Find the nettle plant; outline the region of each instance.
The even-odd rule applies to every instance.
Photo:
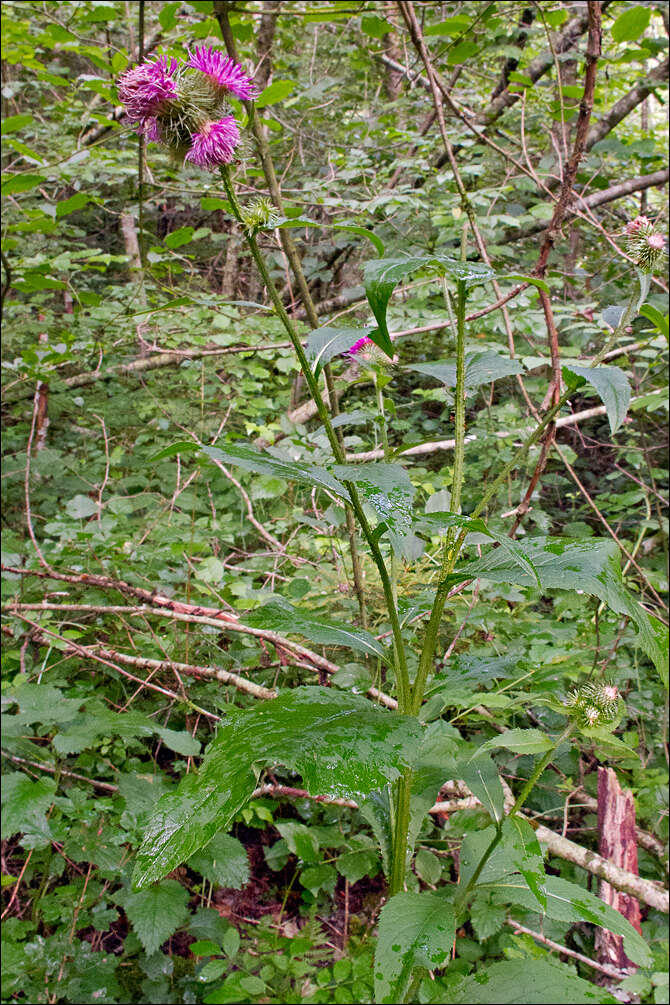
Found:
[[[251,798],[263,769],[278,764],[298,774],[309,793],[355,799],[376,835],[388,883],[388,899],[381,912],[374,968],[375,999],[380,1003],[432,998],[426,973],[445,970],[452,958],[456,930],[466,921],[473,900],[484,891],[495,905],[517,904],[562,921],[586,920],[623,936],[628,957],[642,966],[651,959],[645,942],[620,914],[578,885],[545,873],[542,853],[532,825],[520,812],[547,765],[579,733],[616,747],[612,733],[625,711],[615,684],[591,678],[563,700],[543,698],[566,722],[555,737],[535,728],[510,729],[477,748],[439,715],[450,699],[446,692],[438,709],[423,700],[434,672],[440,627],[451,591],[475,580],[590,593],[637,626],[639,645],[664,674],[664,629],[624,587],[616,549],[609,540],[530,537],[520,543],[489,528],[481,517],[501,486],[552,429],[552,424],[577,388],[589,383],[605,404],[612,432],[624,421],[631,391],[622,370],[598,364],[645,302],[650,271],[664,253],[664,241],[642,216],[628,225],[629,249],[638,266],[636,287],[626,306],[612,309],[611,337],[590,366],[571,365],[563,369],[564,389],[486,488],[470,515],[460,512],[465,473],[466,396],[477,386],[524,370],[520,363],[491,351],[467,352],[466,306],[470,289],[497,279],[517,279],[549,292],[542,279],[496,274],[490,267],[465,260],[465,235],[461,261],[442,256],[387,258],[380,239],[366,231],[379,256],[365,265],[364,284],[374,322],[365,328],[315,328],[303,343],[280,298],[256,237],[259,232],[309,223],[283,217],[280,206],[262,199],[243,207],[237,195],[231,165],[239,152],[240,129],[229,107],[230,96],[240,99],[253,126],[253,83],[233,60],[204,47],[182,62],[162,55],[123,75],[118,88],[130,119],[148,139],[165,144],[175,155],[207,170],[219,169],[229,211],[238,223],[279,318],[290,339],[322,427],[320,465],[273,447],[263,451],[241,441],[220,446],[177,442],[155,458],[195,450],[202,458],[293,481],[324,493],[344,506],[366,543],[383,591],[391,638],[389,645],[368,632],[358,552],[351,552],[363,628],[322,620],[280,598],[247,615],[247,625],[302,635],[316,644],[344,646],[384,666],[392,696],[309,686],[287,690],[249,710],[230,710],[197,769],[158,802],[137,857],[133,884],[139,889],[159,880],[226,829]],[[419,270],[441,281],[456,345],[456,363],[430,362],[412,368],[453,390],[455,438],[453,472],[448,509],[419,513],[413,508],[414,489],[399,449],[389,449],[385,403],[396,362],[386,317],[390,298],[400,281]],[[461,848],[459,883],[424,892],[407,892],[405,880],[422,822],[446,779],[462,779],[490,816],[489,826],[467,835]],[[350,464],[344,452],[342,429],[357,417],[330,411],[335,401],[330,364],[343,356],[355,359],[373,381],[384,459]],[[550,984],[556,1000],[606,1001],[607,994],[543,959],[501,962],[490,969],[483,999],[480,976],[456,980],[453,1000],[490,1001],[510,982],[527,990]],[[398,579],[401,563],[411,563],[436,542],[435,574],[415,602],[399,601]],[[508,798],[490,752],[495,747],[538,758],[517,796]],[[464,548],[471,533],[492,543],[482,556],[465,561]],[[299,259],[289,256],[300,284]]]

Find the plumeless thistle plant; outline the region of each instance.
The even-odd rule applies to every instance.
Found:
[[[481,516],[506,480],[547,433],[576,387],[588,382],[604,398],[613,431],[623,422],[630,392],[624,373],[615,367],[577,366],[563,369],[565,387],[509,461],[492,480],[469,515],[460,513],[465,473],[466,394],[469,388],[524,369],[516,362],[493,353],[482,372],[482,353],[467,351],[465,317],[471,287],[511,277],[548,290],[537,278],[499,275],[486,265],[434,255],[388,259],[379,239],[374,240],[380,257],[365,264],[364,283],[374,322],[364,329],[314,329],[304,345],[274,284],[256,235],[285,224],[278,207],[263,197],[243,207],[237,195],[231,167],[239,154],[242,130],[230,110],[230,96],[242,99],[253,115],[254,84],[238,63],[209,47],[190,52],[186,61],[160,56],[128,71],[119,82],[119,94],[136,129],[186,162],[220,175],[233,218],[239,225],[277,315],[289,335],[331,451],[322,465],[287,459],[237,442],[220,447],[199,446],[201,456],[264,474],[273,474],[328,492],[351,507],[380,579],[390,627],[390,646],[361,628],[318,619],[280,598],[248,615],[247,624],[303,635],[315,642],[346,646],[385,665],[393,692],[384,708],[360,694],[321,687],[299,687],[225,719],[198,769],[158,803],[137,859],[134,881],[141,888],[163,877],[223,830],[251,797],[263,767],[279,764],[300,774],[309,793],[356,799],[378,838],[389,885],[389,898],[381,913],[375,965],[375,993],[377,1002],[415,1001],[422,975],[448,967],[457,927],[466,920],[473,900],[484,891],[556,918],[567,901],[577,915],[624,935],[628,957],[644,963],[650,958],[644,941],[622,917],[583,888],[546,874],[534,829],[520,811],[544,769],[578,731],[611,730],[620,717],[622,703],[615,683],[587,681],[553,709],[567,720],[555,737],[536,729],[512,729],[477,748],[441,717],[422,714],[427,686],[433,674],[442,618],[452,587],[478,578],[546,589],[573,589],[593,594],[636,623],[641,647],[662,668],[664,656],[654,620],[624,588],[611,542],[529,538],[522,545],[489,528]],[[385,314],[394,289],[404,277],[421,269],[446,283],[446,307],[456,336],[456,366],[433,363],[414,368],[454,388],[454,466],[448,511],[416,513],[410,476],[389,451],[383,390],[392,379],[394,351]],[[461,849],[459,882],[433,891],[407,892],[405,879],[421,824],[444,780],[462,779],[491,817],[487,829],[466,836]],[[326,365],[344,354],[372,371],[384,449],[381,461],[349,463],[322,385]],[[439,540],[428,620],[421,637],[403,621],[397,598],[397,567],[416,558],[431,537]],[[642,216],[627,226],[629,249],[640,271],[640,289],[633,292],[612,338],[621,333],[645,297],[644,277],[662,259],[663,240]],[[518,796],[508,800],[490,751],[496,747],[538,757]],[[471,531],[496,545],[480,559],[464,560],[462,550]],[[572,977],[575,996],[591,986]]]

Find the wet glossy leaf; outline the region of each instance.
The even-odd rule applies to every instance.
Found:
[[[278,763],[297,771],[309,792],[359,799],[398,777],[402,768],[410,763],[419,744],[420,726],[415,720],[378,708],[360,696],[318,687],[303,687],[230,717],[221,727],[207,751],[198,774],[189,775],[181,782],[178,791],[162,798],[148,826],[137,860],[133,883],[141,889],[192,856],[220,830],[224,830],[249,799],[262,766]]]
[[[314,617],[308,612],[297,608],[284,598],[277,597],[264,606],[253,611],[245,616],[245,621],[249,626],[293,635],[298,634],[319,645],[332,645],[345,646],[367,655],[377,656],[387,663],[391,662],[391,654],[372,634],[362,629],[354,629]]]
[[[639,630],[638,643],[654,662],[666,685],[668,680],[667,654],[662,645],[663,633],[656,627],[659,623],[646,612],[624,585],[620,566],[619,553],[615,543],[609,540],[593,538],[586,540],[551,538],[524,539],[520,546],[525,555],[531,560],[540,580],[543,589],[571,589],[596,596],[617,613],[628,615]],[[459,572],[492,581],[522,585],[532,585],[531,575],[512,561],[502,548],[488,553],[482,558],[460,567]]]
[[[478,970],[476,974],[449,983],[449,1001],[458,1005],[491,1005],[494,1001],[498,1005],[591,1005],[595,1003],[616,1003],[615,999],[606,990],[576,976],[572,969],[559,963],[525,957],[524,959],[502,961]]]
[[[346,490],[327,470],[318,466],[300,462],[292,462],[265,452],[261,452],[250,446],[230,443],[219,447],[202,446],[202,453],[210,458],[228,465],[237,465],[249,471],[259,474],[267,474],[301,483],[322,487],[341,496],[346,496]]]
[[[433,511],[414,518],[416,527],[440,528],[440,533],[444,532],[443,528],[454,527],[459,527],[474,533],[484,534],[499,544],[501,549],[506,553],[511,561],[516,564],[534,579],[539,587],[540,581],[532,560],[528,556],[521,545],[504,534],[490,529],[481,518],[471,518],[445,511]]]
[[[395,550],[409,558],[414,556],[404,554],[404,539],[409,538],[412,528],[412,502],[415,490],[405,469],[397,464],[371,462],[367,463],[344,465],[335,465],[332,470],[338,479],[355,483],[365,502],[372,507],[381,523],[385,524],[387,531]]]
[[[396,1003],[404,1000],[414,971],[418,968],[433,970],[446,966],[452,948],[455,931],[455,922],[452,906],[442,893],[425,892],[419,893],[402,892],[391,898],[382,909],[379,922],[379,932],[374,965],[375,1000],[379,1003]]]
[[[617,911],[594,894],[582,887],[556,876],[547,875],[543,884],[547,902],[546,913],[548,917],[558,921],[573,923],[584,921],[606,928],[615,934],[623,936],[626,955],[635,963],[641,966],[649,966],[652,958],[646,942],[631,924]],[[504,888],[494,890],[494,899],[497,903],[512,902],[534,911],[538,909],[537,901],[528,888],[505,883]]]

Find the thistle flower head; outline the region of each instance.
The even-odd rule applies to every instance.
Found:
[[[364,336],[355,342],[347,351],[348,355],[354,357],[358,354],[367,351],[367,347],[374,345],[373,341],[368,336]]]
[[[129,119],[142,127],[145,120],[156,115],[163,108],[177,97],[177,86],[173,75],[177,68],[177,61],[173,59],[169,60],[166,55],[132,68],[121,76],[118,83],[119,98],[124,105]]]
[[[614,722],[619,712],[619,701],[620,695],[618,687],[612,683],[606,682],[588,683],[572,691],[565,700],[565,705],[571,710],[570,714],[582,728],[592,728],[596,726],[605,726]]]
[[[638,216],[634,220],[627,222],[625,230],[627,238],[628,250],[636,265],[644,272],[651,272],[661,261],[665,253],[665,237],[656,231],[652,222],[645,216]]]
[[[200,71],[212,80],[217,87],[229,92],[244,101],[253,98],[257,92],[252,81],[244,72],[241,66],[231,58],[227,58],[220,52],[209,47],[195,47],[193,53],[189,52],[189,58],[186,65]]]
[[[232,161],[240,141],[239,129],[229,109],[228,100],[231,94],[246,98],[255,94],[252,82],[239,65],[219,52],[204,46],[196,49],[185,63],[163,54],[135,67],[123,74],[118,83],[119,96],[125,107],[128,118],[149,141],[162,143],[180,158],[205,169],[212,169]]]
[[[631,236],[636,234],[643,230],[652,226],[651,221],[645,216],[639,216],[626,224],[626,235]]]
[[[201,126],[200,131],[192,135],[192,144],[190,149],[186,154],[185,159],[201,167],[208,168],[214,168],[219,165],[229,163],[233,160],[234,150],[240,139],[237,125],[233,116],[228,116],[218,121],[206,122]]]
[[[344,354],[348,356],[354,361],[359,362],[362,366],[366,365],[375,364],[383,366],[389,366],[396,362],[397,357],[390,359],[387,355],[370,337],[366,335],[357,340]]]

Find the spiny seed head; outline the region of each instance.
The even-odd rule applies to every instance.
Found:
[[[607,725],[616,719],[619,711],[619,700],[620,696],[618,687],[610,682],[588,683],[572,691],[565,700],[565,705],[570,711],[571,716],[584,728],[590,728],[594,726]]]
[[[656,231],[652,222],[645,216],[639,216],[628,222],[625,229],[627,240],[628,251],[638,268],[647,273],[653,271],[661,262],[665,254],[665,246],[666,242],[664,236]]]
[[[275,207],[269,199],[264,197],[259,197],[252,201],[243,214],[243,222],[246,230],[250,233],[254,233],[258,230],[263,229],[273,229],[280,223],[280,218]]]

